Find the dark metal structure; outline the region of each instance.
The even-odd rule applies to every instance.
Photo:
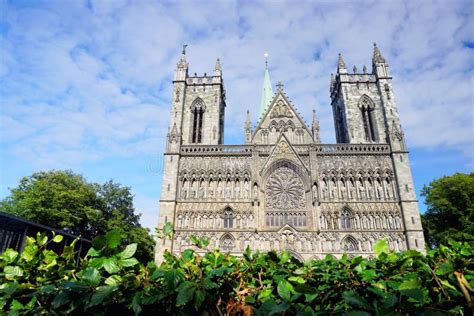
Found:
[[[48,244],[48,249],[51,249],[58,253],[62,252],[66,246],[76,239],[80,239],[76,243],[75,247],[76,253],[76,261],[78,262],[80,258],[85,256],[92,245],[91,241],[51,227],[26,220],[22,218],[4,212],[0,212],[0,254],[4,252],[6,249],[10,248],[20,252],[22,251],[26,243],[26,236],[36,238],[37,233],[46,233],[50,239],[53,231],[56,235],[63,235],[63,240],[59,243],[52,243]]]

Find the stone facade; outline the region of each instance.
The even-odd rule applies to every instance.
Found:
[[[314,112],[311,128],[306,124],[279,84],[273,98],[253,130],[248,116],[244,129],[246,145],[223,145],[225,96],[221,67],[218,59],[213,75],[189,76],[184,50],[177,66],[173,83],[173,101],[167,138],[158,227],[162,227],[165,222],[172,222],[175,232],[173,240],[159,240],[156,247],[156,260],[160,261],[166,249],[175,253],[191,247],[190,235],[209,238],[211,246],[239,255],[249,246],[253,250],[287,250],[302,260],[322,257],[328,253],[339,257],[345,252],[355,255],[371,256],[374,242],[382,238],[387,240],[391,249],[398,250],[413,249],[424,250],[424,240],[406,146],[397,111],[388,65],[375,45],[372,72],[348,73],[340,55],[336,75],[331,77],[330,92],[335,124],[337,144],[320,144],[319,124]]]

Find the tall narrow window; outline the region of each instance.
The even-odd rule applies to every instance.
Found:
[[[374,109],[375,105],[371,98],[364,94],[359,101],[359,107],[361,111],[362,121],[365,134],[365,139],[368,141],[374,142],[378,140],[376,127],[375,122],[375,114]]]
[[[346,141],[344,123],[343,112],[341,108],[339,107],[337,107],[336,120],[336,132],[339,144],[340,143],[345,143]]]
[[[351,229],[352,227],[352,216],[353,218],[352,212],[348,209],[344,208],[342,211],[341,216],[341,228],[344,229]]]
[[[233,226],[233,213],[232,209],[228,208],[227,207],[224,211],[223,217],[224,219],[224,228],[232,228]]]
[[[194,143],[200,143],[202,142],[203,134],[202,129],[203,131],[203,118],[205,110],[205,107],[203,102],[201,98],[197,98],[193,103],[191,107],[192,130],[191,131],[191,142]]]

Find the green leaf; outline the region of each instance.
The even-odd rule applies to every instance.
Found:
[[[173,223],[166,221],[163,227],[163,236],[171,238],[173,235]]]
[[[51,240],[56,243],[60,243],[63,239],[63,236],[61,235],[57,235]]]
[[[14,299],[11,304],[11,309],[15,311],[16,310],[20,310],[24,309],[23,303],[22,305],[18,300]]]
[[[187,304],[192,298],[195,291],[195,284],[191,282],[187,281],[184,281],[176,290],[178,293],[176,300],[176,305],[179,306],[183,306]]]
[[[100,274],[98,270],[94,268],[89,268],[83,272],[80,276],[81,280],[85,282],[87,284],[91,286],[97,286],[99,283],[101,278]]]
[[[448,280],[440,280],[440,283],[446,287],[454,291],[457,291],[456,287],[454,287],[454,286],[450,284]]]
[[[305,282],[305,281],[302,277],[296,276],[291,276],[293,277],[289,277],[288,280],[289,281],[293,283],[300,284],[304,284]]]
[[[101,251],[100,250],[96,250],[94,247],[90,247],[88,251],[86,256],[91,257],[97,257],[101,255]]]
[[[377,256],[377,257],[384,253],[388,254],[389,252],[389,248],[387,242],[383,239],[379,239],[381,240],[376,241],[374,245],[373,249]]]
[[[31,310],[35,304],[37,300],[36,296],[32,297],[30,301],[25,305],[25,307],[27,310]]]
[[[61,291],[58,295],[57,294],[53,300],[52,299],[51,306],[55,309],[56,309],[62,306],[71,300],[68,292],[66,291]]]
[[[103,267],[104,263],[104,262],[106,258],[102,257],[97,257],[99,258],[94,258],[90,259],[89,264],[89,266],[94,268],[99,269]]]
[[[411,289],[401,290],[400,293],[405,296],[409,297],[410,299],[415,301],[419,303],[424,303],[425,301],[425,291],[424,293],[423,289],[417,288],[413,288]]]
[[[279,314],[284,312],[290,307],[289,302],[285,301],[280,304],[277,304],[274,300],[270,299],[267,299],[261,306],[258,311],[261,312],[258,314],[263,315],[272,315]]]
[[[113,258],[108,258],[104,259],[103,266],[106,271],[111,274],[118,272],[120,269],[120,268],[117,263],[116,259],[112,257]]]
[[[291,298],[291,293],[294,292],[293,286],[287,281],[283,279],[278,282],[277,291],[280,296],[281,297],[285,300],[289,301]]]
[[[119,261],[120,265],[123,267],[131,267],[139,263],[137,259],[133,258],[129,258],[127,259],[123,259]]]
[[[99,251],[103,249],[107,246],[107,240],[105,236],[101,235],[96,237],[95,237],[92,242],[92,245],[95,250]]]
[[[132,257],[135,253],[137,249],[137,245],[136,243],[132,243],[134,244],[127,245],[125,249],[120,253],[119,254],[120,257],[124,259],[126,259]]]
[[[259,300],[264,301],[272,294],[273,290],[271,289],[265,289],[259,293],[258,298]]]
[[[12,280],[16,277],[20,277],[23,276],[23,270],[18,266],[7,266],[4,268],[5,278],[8,280]]]
[[[280,264],[284,264],[288,262],[290,260],[291,256],[292,255],[287,252],[288,251],[283,251],[280,255]]]
[[[407,280],[405,280],[399,285],[398,290],[403,291],[401,290],[405,290],[419,288],[421,287],[419,279],[415,278],[411,278]]]
[[[451,262],[447,261],[447,262],[442,263],[439,268],[435,271],[437,275],[442,275],[451,274],[454,272],[454,268]]]
[[[108,246],[112,249],[113,249],[119,246],[121,242],[122,239],[121,234],[119,230],[115,229],[116,230],[109,231],[105,236]]]
[[[8,248],[8,249],[4,251],[4,252],[1,256],[1,258],[6,262],[4,263],[9,264],[11,263],[17,258],[18,254],[18,252],[12,249]]]
[[[364,270],[360,273],[363,277],[363,281],[368,282],[376,278],[377,276],[376,271],[372,269],[368,269]]]
[[[12,295],[12,294],[18,289],[19,285],[16,281],[14,281],[10,283],[4,283],[0,285],[0,293],[4,293],[8,296]]]
[[[369,311],[373,309],[371,305],[362,297],[361,297],[356,293],[353,291],[344,291],[342,295],[345,302],[350,305],[353,306],[363,308]]]
[[[37,244],[40,246],[42,246],[46,244],[48,240],[48,238],[45,233],[38,233],[37,236]]]
[[[314,288],[311,286],[307,284],[296,284],[294,287],[295,292],[299,293],[308,294],[312,293],[314,292]]]
[[[383,302],[383,306],[388,309],[391,308],[389,309],[393,308],[398,301],[398,297],[396,295],[392,294],[391,293]]]
[[[120,285],[123,281],[122,277],[118,275],[110,275],[104,282],[105,284],[113,286],[114,285]]]
[[[101,303],[107,298],[116,290],[118,289],[118,286],[100,286],[102,287],[98,287],[94,294],[92,295],[89,306],[93,306],[97,305]]]
[[[27,245],[21,254],[21,258],[28,262],[32,261],[36,256],[38,252],[39,247],[35,244],[31,244]]]
[[[194,296],[194,306],[195,310],[199,310],[199,309],[204,301],[205,299],[206,293],[203,291],[197,290],[199,291],[195,291]]]

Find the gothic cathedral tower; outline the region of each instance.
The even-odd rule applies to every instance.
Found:
[[[331,76],[330,94],[335,126],[336,138],[338,143],[360,144],[369,144],[388,143],[391,147],[391,155],[395,175],[398,185],[398,192],[400,199],[400,205],[402,209],[408,244],[410,248],[420,248],[420,244],[424,244],[424,240],[407,149],[392,88],[392,79],[389,69],[389,65],[374,42],[372,62],[372,72],[368,73],[364,64],[362,72],[358,72],[356,66],[353,67],[353,74],[348,73],[346,66],[341,54],[339,54],[336,77]]]
[[[217,145],[223,143],[224,136],[225,93],[220,62],[217,58],[213,75],[195,76],[190,77],[188,73],[189,64],[186,59],[186,45],[182,49],[182,54],[174,72],[172,104],[163,165],[163,177],[160,202],[160,215],[157,227],[163,227],[166,221],[173,223],[175,213],[180,152],[182,145]],[[163,240],[162,245],[157,244],[161,254],[165,249],[171,250],[173,244],[168,240]]]

